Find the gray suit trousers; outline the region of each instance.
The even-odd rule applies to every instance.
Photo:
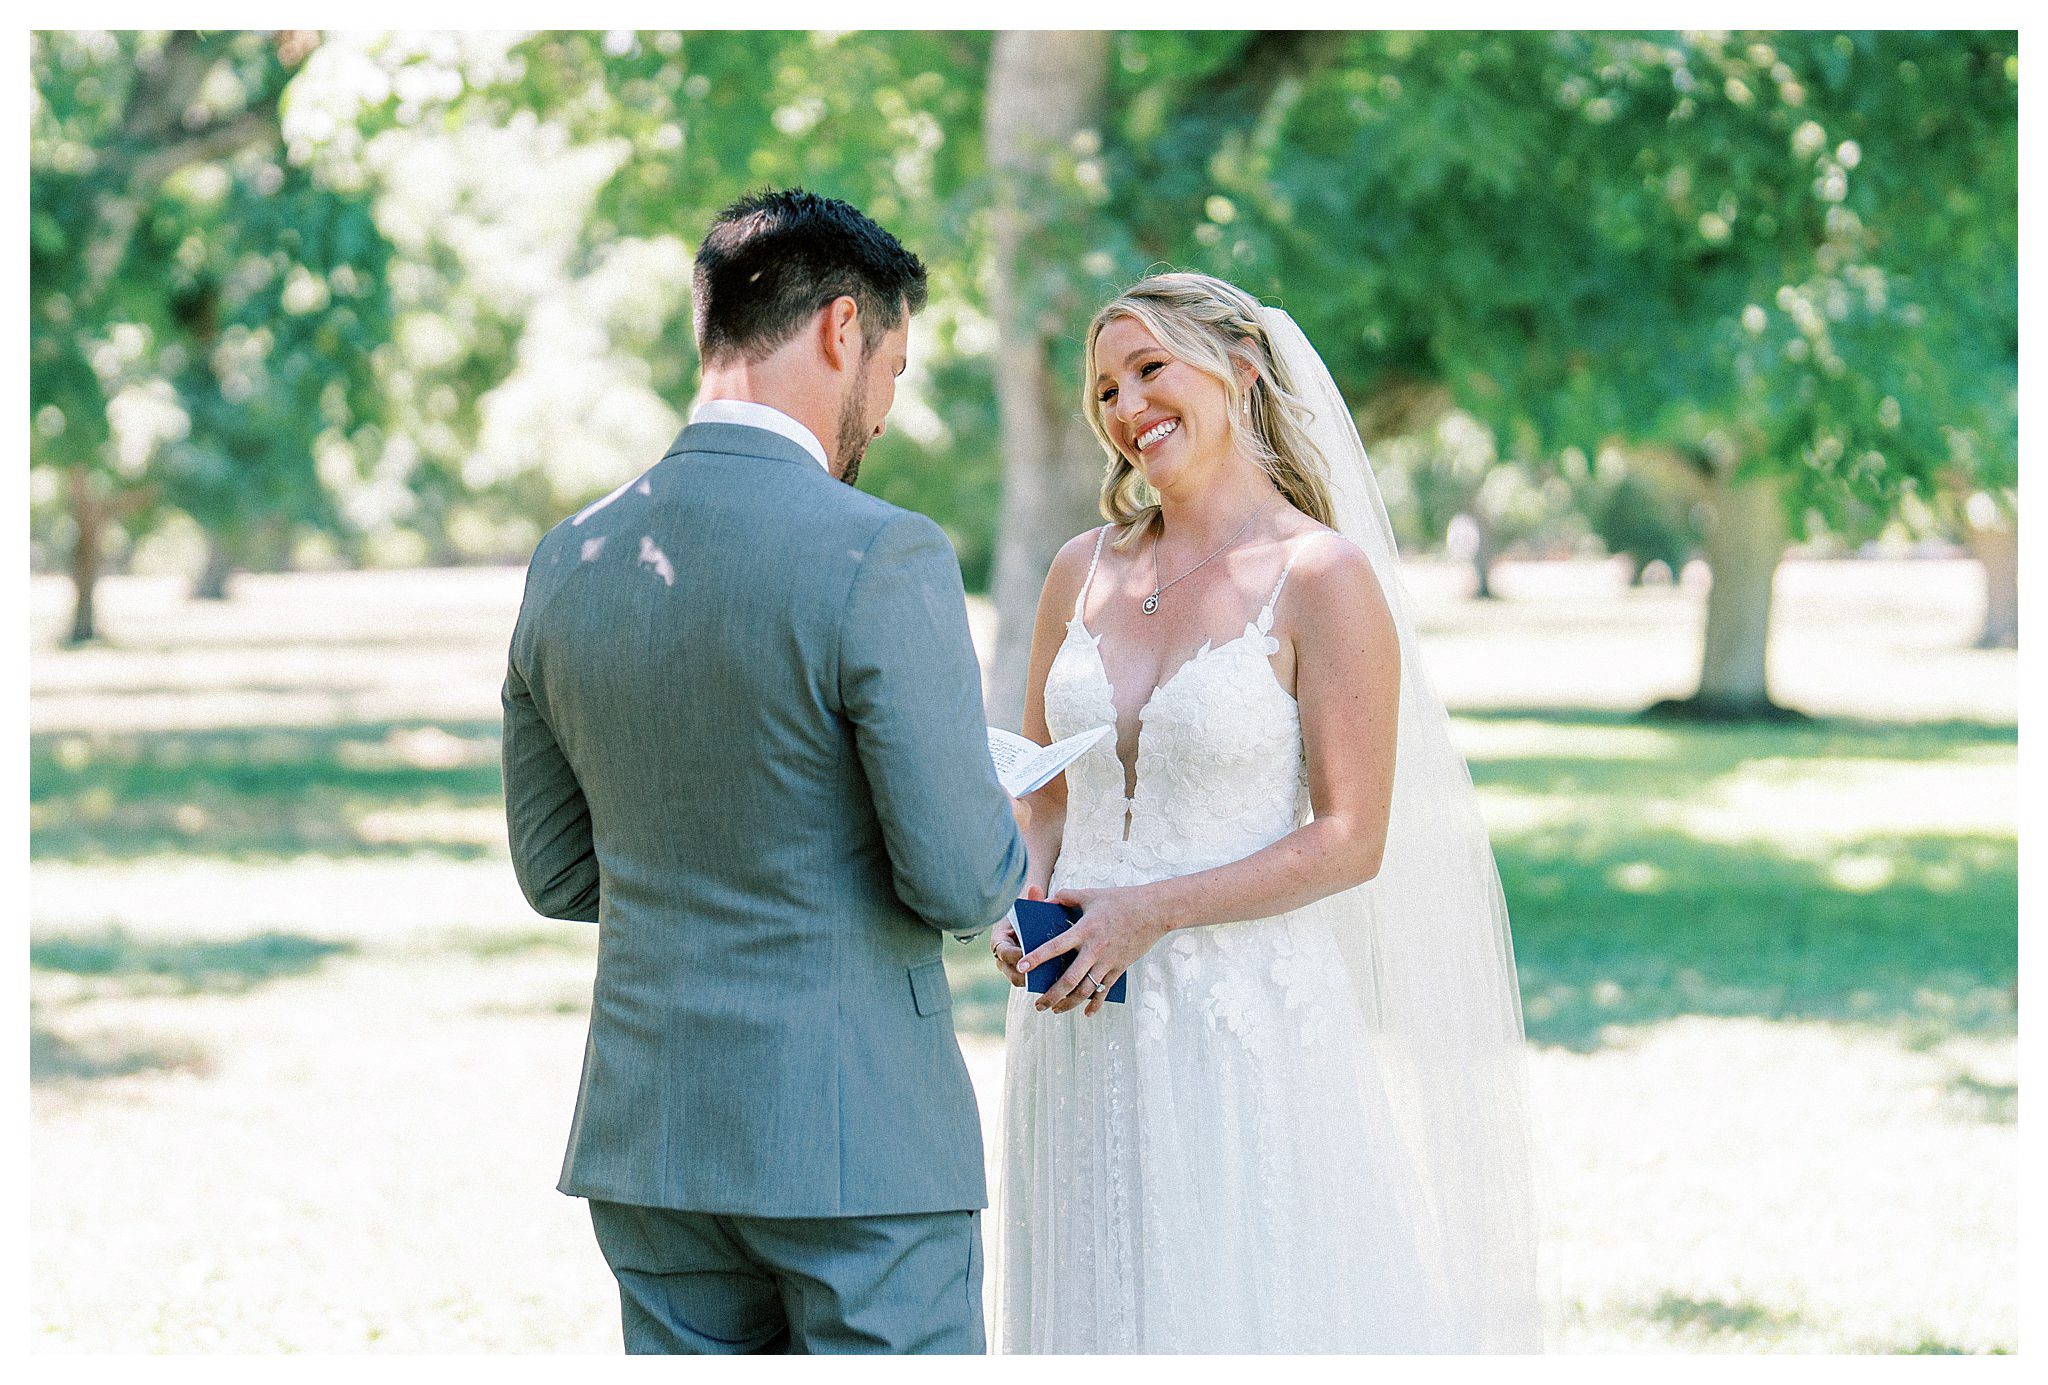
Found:
[[[625,1351],[630,1354],[849,1353],[914,1354],[978,1354],[985,1351],[979,1212],[974,1210],[830,1218],[770,1218],[681,1211],[590,1199],[589,1206],[599,1245],[620,1286]]]

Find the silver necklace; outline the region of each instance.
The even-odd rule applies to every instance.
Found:
[[[1149,615],[1156,613],[1163,591],[1193,573],[1231,546],[1250,526],[1252,522],[1266,511],[1262,509],[1253,513],[1224,543],[1206,557],[1185,572],[1162,585],[1159,581],[1158,550],[1161,540],[1155,540],[1153,555],[1155,586],[1153,593],[1144,600],[1141,607],[1144,614]]]

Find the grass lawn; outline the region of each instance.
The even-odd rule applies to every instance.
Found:
[[[1691,1015],[1854,1021],[1921,1043],[1957,1034],[2011,1034],[2016,1018],[2016,728],[1963,723],[1893,724],[1840,720],[1750,729],[1647,724],[1620,712],[1465,712],[1458,726],[1487,813],[1509,910],[1531,1041],[1589,1052],[1610,1030]],[[1003,991],[976,966],[962,968],[973,1024],[1000,1032]]]
[[[580,1055],[592,937],[525,912],[505,859],[496,758],[496,673],[518,593],[517,572],[252,577],[226,607],[185,602],[172,582],[117,578],[103,596],[109,644],[76,653],[50,649],[62,588],[36,582],[31,680],[32,1321],[39,1350],[616,1350],[615,1304],[579,1206],[551,1192]],[[1459,601],[1451,573],[1416,570],[1417,610],[1486,810],[1510,907],[1545,1138],[1567,1350],[2012,1350],[2016,1345],[2017,741],[2010,652],[1968,651],[1968,575],[1940,564],[1802,564],[1781,580],[1783,662],[1817,720],[1793,726],[1714,728],[1643,722],[1630,713],[1682,677],[1697,592],[1624,592],[1598,564],[1511,567],[1497,604]],[[991,1116],[1006,989],[975,946],[948,948],[959,1030]],[[1576,701],[1559,667],[1584,671]]]

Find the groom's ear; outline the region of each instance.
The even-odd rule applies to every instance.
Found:
[[[858,367],[864,347],[858,304],[851,295],[841,295],[830,302],[820,312],[817,326],[820,350],[828,364],[835,370],[849,370]]]

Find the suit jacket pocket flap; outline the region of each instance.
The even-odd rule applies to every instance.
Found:
[[[950,991],[942,958],[911,966],[908,970],[913,1000],[919,1016],[929,1016],[951,1010]]]

